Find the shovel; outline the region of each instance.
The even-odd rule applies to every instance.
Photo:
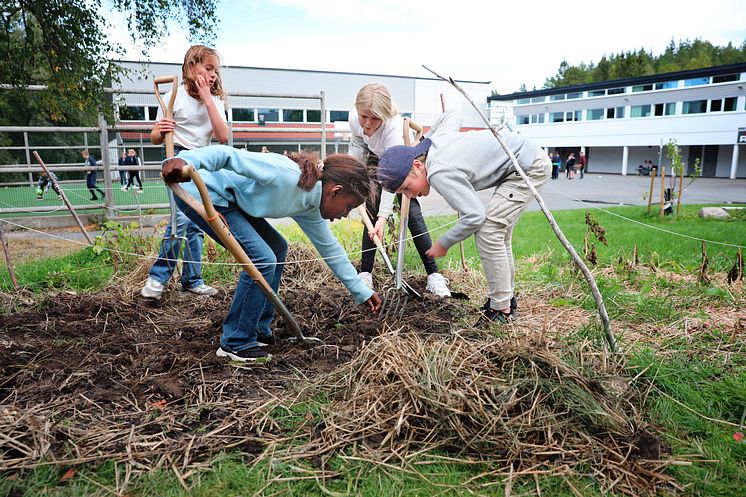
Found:
[[[161,107],[164,117],[169,118],[173,118],[173,107],[178,89],[178,76],[163,76],[154,79],[154,88],[156,97]],[[184,251],[189,251],[189,245],[186,236],[179,236],[177,230],[177,208],[174,200],[173,193],[169,190],[168,195],[169,199],[170,217],[170,236],[162,241],[162,245],[167,240],[173,242],[177,241],[184,242]],[[164,137],[166,148],[166,158],[173,158],[175,154],[175,150],[172,132],[168,132]],[[172,87],[171,98],[166,106],[161,99],[159,84],[172,83]],[[174,260],[174,264],[177,265],[178,253],[173,243],[169,252],[169,257]],[[190,260],[194,260],[194,254],[189,253]]]
[[[183,177],[187,177],[194,181],[202,200],[202,204],[184,190],[179,183],[166,183],[170,190],[202,217],[210,226],[223,244],[257,285],[277,311],[286,321],[290,325],[297,340],[304,342],[311,341],[323,343],[319,338],[305,337],[298,323],[284,304],[256,267],[232,234],[225,220],[215,209],[211,201],[206,185],[197,171],[191,166],[185,166],[182,170]],[[165,137],[167,154],[173,155],[174,150],[172,133],[167,133]],[[154,80],[156,87],[160,83],[175,81],[176,77],[161,77]],[[157,90],[156,95],[164,115],[168,115],[168,111]],[[169,104],[172,108],[175,91]]]

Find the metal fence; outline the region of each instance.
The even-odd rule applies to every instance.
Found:
[[[75,209],[106,218],[112,218],[168,208],[168,198],[165,186],[159,176],[164,147],[150,143],[149,134],[154,121],[129,122],[119,121],[114,125],[107,124],[101,115],[97,127],[0,127],[0,218],[41,215],[69,215],[64,205],[50,186],[39,196],[38,181],[42,170],[32,154],[36,151],[49,169],[56,174],[61,187]],[[239,122],[229,119],[229,146],[258,152],[263,148],[278,153],[303,149],[315,149],[323,155],[348,151],[349,129],[346,123],[326,123],[325,97],[323,92],[315,95],[293,95],[236,93],[228,95],[228,103],[234,107],[282,108],[293,107],[314,108],[321,118],[319,123],[289,123]],[[120,166],[118,160],[122,151],[134,148],[141,164],[137,169],[143,182],[142,193],[135,188],[124,191],[120,170],[133,168]],[[117,90],[115,101],[132,105],[139,102],[150,106],[154,100],[153,92],[139,90]],[[97,161],[97,184],[92,193],[86,186],[86,165],[80,153],[86,149]],[[93,195],[104,197],[93,201]]]

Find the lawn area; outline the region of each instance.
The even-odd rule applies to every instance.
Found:
[[[194,305],[201,335],[191,335],[191,310],[175,297],[156,307],[143,305],[137,293],[159,241],[111,224],[96,245],[59,258],[26,261],[14,267],[22,290],[14,291],[7,271],[0,271],[0,319],[15,326],[0,325],[0,362],[29,361],[6,371],[0,389],[0,496],[228,496],[269,495],[450,496],[470,495],[577,496],[664,495],[739,497],[746,486],[746,442],[740,439],[746,415],[746,293],[742,279],[729,283],[725,275],[734,269],[738,247],[746,247],[746,215],[725,222],[697,218],[698,206],[683,206],[679,219],[648,216],[645,207],[617,207],[589,212],[605,232],[607,246],[590,235],[598,261],[591,267],[624,353],[609,354],[586,283],[540,212],[525,213],[515,228],[513,238],[519,306],[519,321],[512,327],[473,328],[475,309],[484,301],[484,282],[473,238],[464,242],[465,271],[456,245],[440,263],[453,288],[472,298],[440,304],[429,300],[399,322],[384,322],[358,346],[334,342],[316,352],[291,349],[320,363],[347,353],[351,359],[312,375],[278,352],[275,369],[260,370],[216,364],[204,340],[217,328],[232,292],[238,270],[227,253],[212,244],[206,245],[203,271],[206,282],[221,288],[221,299]],[[60,397],[88,371],[58,375],[43,372],[59,362],[41,350],[26,350],[23,343],[44,335],[72,357],[90,358],[93,342],[113,351],[95,367],[99,379],[112,378],[108,388],[127,395],[150,382],[172,380],[191,346],[202,355],[184,368],[192,385],[178,387],[185,396],[160,404],[128,399],[117,413],[106,409],[113,400],[94,400],[99,384],[91,384],[89,410],[60,418],[8,386],[27,370],[29,382],[60,382]],[[303,292],[312,305],[291,309],[307,327],[318,326],[334,337],[352,333],[347,315],[354,306],[346,294],[328,303],[334,284],[317,260],[304,271],[292,260],[284,286],[290,308]],[[82,457],[74,433],[84,433],[81,420],[96,419],[103,425],[115,425],[121,436],[101,439],[99,456]],[[557,222],[582,257],[588,229],[585,210],[554,212]],[[81,317],[93,338],[63,328],[77,317],[54,314],[61,303],[74,309],[79,299],[95,302],[96,315]],[[359,259],[361,223],[341,220],[332,227],[354,264]],[[255,405],[238,398],[207,402],[242,382],[271,392]],[[113,352],[116,339],[126,340],[129,325],[146,329],[151,339],[135,342],[132,351]],[[155,358],[144,355],[148,343],[175,334],[184,339],[168,342],[178,348]],[[406,276],[417,284],[425,273],[410,240],[406,255]],[[435,239],[455,222],[455,215],[427,219]],[[201,443],[235,427],[222,450],[203,451]],[[291,243],[308,244],[304,234],[293,223],[279,228]],[[409,395],[389,421],[386,396]],[[343,435],[378,424],[384,431],[365,433],[349,444]],[[147,444],[153,456],[135,456],[127,439]],[[114,380],[128,371],[141,379],[123,390]],[[135,323],[117,321],[117,314],[136,311],[147,318]],[[621,453],[624,432],[637,432],[632,449]],[[27,448],[44,446],[48,452],[24,459]],[[185,441],[172,455],[161,449],[176,439]],[[379,256],[375,281],[387,280]],[[706,241],[707,267],[702,271],[702,239]],[[263,385],[261,375],[284,374]],[[631,474],[627,463],[636,464],[640,474]],[[120,298],[110,310],[107,296]]]

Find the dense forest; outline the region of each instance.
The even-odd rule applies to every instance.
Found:
[[[642,48],[637,51],[629,51],[603,56],[598,63],[571,65],[565,60],[561,62],[555,76],[548,78],[543,88],[553,88],[650,75],[736,63],[746,62],[746,40],[737,48],[730,43],[723,47],[715,46],[707,41],[696,39],[692,41],[688,40],[681,41],[677,44],[672,40],[663,53],[657,56]],[[520,91],[528,91],[525,85],[521,85]]]

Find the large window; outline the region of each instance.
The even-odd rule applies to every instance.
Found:
[[[531,115],[531,123],[534,124],[544,123],[545,121],[545,117],[544,113],[539,113],[541,114],[535,114]]]
[[[734,81],[738,81],[740,77],[740,74],[728,74],[730,75],[713,76],[712,82],[715,83],[720,83]]]
[[[712,100],[710,102],[710,112],[718,112],[722,111],[726,112],[735,111],[736,109],[737,97],[727,97],[729,98]]]
[[[603,119],[604,113],[604,109],[588,109],[586,112],[586,119],[589,120],[599,120]]]
[[[535,97],[531,98],[531,103],[538,103],[545,102],[546,98],[547,97],[544,96],[540,97]]]
[[[608,89],[607,92],[608,95],[622,94],[625,93],[626,88],[622,87],[620,88],[616,88]]]
[[[565,100],[566,96],[565,94],[561,94],[557,95],[552,95],[550,98],[551,101],[558,101]]]
[[[341,121],[345,122],[349,120],[349,111],[336,111],[332,110],[331,112],[330,110],[330,122],[336,122]]]
[[[320,123],[321,121],[321,114],[320,110],[306,110],[306,118],[307,122]]]
[[[587,92],[589,97],[605,96],[606,94],[606,90],[595,90]]]
[[[581,111],[569,111],[565,112],[565,120],[569,122],[570,121],[580,121],[581,119]]]
[[[705,113],[707,109],[707,100],[699,100],[695,101],[688,101],[683,103],[682,114],[694,114]]]
[[[255,116],[254,109],[244,108],[233,108],[232,110],[233,122],[255,122]]]
[[[707,77],[701,77],[699,78],[695,78],[684,80],[684,85],[685,87],[694,86],[704,85],[709,84],[711,78]]]
[[[632,87],[632,92],[634,93],[635,92],[652,91],[654,85],[650,84],[645,84],[647,85],[637,85]]]
[[[618,107],[614,108],[610,108],[606,109],[606,118],[609,119],[619,119],[624,118],[625,113],[624,111],[624,107]]]
[[[654,116],[675,115],[675,108],[676,104],[672,102],[671,103],[661,104],[655,104],[654,109]]]
[[[532,101],[531,100],[530,98],[522,98],[517,100],[516,105],[521,105],[528,104]]]
[[[568,93],[566,97],[568,99],[577,99],[582,97],[582,92],[574,92],[572,93]]]
[[[651,104],[645,105],[635,105],[630,108],[630,117],[632,118],[645,117],[649,117],[651,114]]]
[[[279,109],[259,108],[261,109],[257,109],[258,113],[258,120],[260,123],[267,122],[279,122]]]
[[[119,116],[120,120],[125,121],[130,121],[134,120],[139,121],[145,121],[145,107],[123,106],[119,108]]]
[[[148,120],[152,121],[156,121],[159,108],[160,107],[155,106],[151,106],[146,109],[148,109],[148,113],[149,115]]]
[[[516,116],[516,124],[519,125],[525,125],[530,123],[530,116],[528,115],[520,115]]]
[[[565,116],[564,112],[553,112],[555,113],[550,113],[550,120],[549,118],[550,123],[557,123],[564,122],[564,118]]]
[[[303,110],[299,109],[284,109],[282,112],[283,118],[283,122],[304,122]]]
[[[678,86],[678,81],[670,81],[668,82],[656,83],[655,85],[655,89],[657,90],[666,89],[677,88]]]

